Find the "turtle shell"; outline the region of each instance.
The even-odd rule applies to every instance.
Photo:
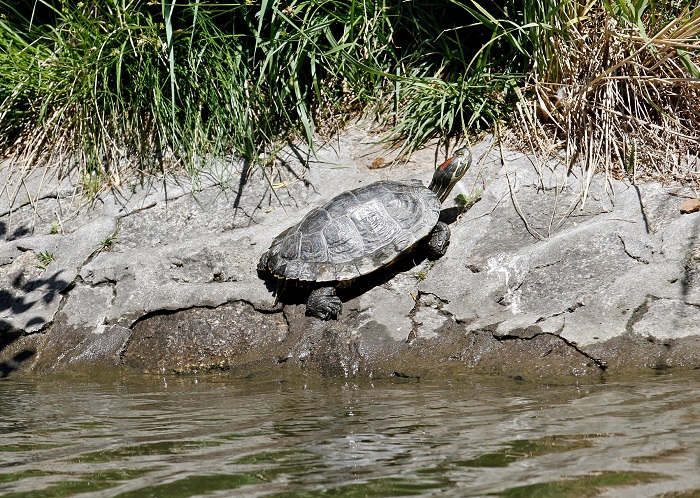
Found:
[[[436,195],[419,181],[408,182],[382,181],[340,194],[320,208],[313,209],[300,222],[281,233],[273,242],[265,255],[267,269],[280,278],[323,282],[349,280],[364,275],[393,262],[397,257],[411,249],[417,242],[427,236],[438,221],[441,205]]]

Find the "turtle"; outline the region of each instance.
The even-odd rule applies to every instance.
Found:
[[[279,234],[260,258],[256,269],[262,274],[270,273],[279,279],[315,283],[316,288],[310,292],[306,305],[306,314],[325,320],[336,319],[342,310],[342,302],[336,294],[336,287],[347,285],[357,278],[388,266],[415,248],[420,241],[427,239],[428,255],[433,260],[445,255],[450,239],[450,228],[439,219],[441,205],[471,165],[472,157],[468,147],[457,149],[453,156],[436,169],[428,188],[420,180],[396,181],[384,180],[341,193],[322,206],[309,211],[300,222]]]

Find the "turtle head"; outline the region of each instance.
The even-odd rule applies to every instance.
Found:
[[[468,148],[464,147],[455,151],[454,156],[446,161],[436,169],[429,187],[437,196],[441,203],[445,201],[454,186],[464,175],[471,165],[472,159],[472,155]]]

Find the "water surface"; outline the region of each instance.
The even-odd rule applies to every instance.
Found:
[[[118,496],[150,497],[245,496],[317,497],[321,496],[700,496],[700,373],[694,374],[665,374],[597,384],[546,384],[483,377],[437,382],[393,379],[372,382],[243,380],[226,377],[156,377],[3,379],[0,383],[0,494],[5,497]]]

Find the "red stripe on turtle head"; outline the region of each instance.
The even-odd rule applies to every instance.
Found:
[[[443,171],[447,169],[450,164],[454,159],[454,157],[452,157],[444,162],[444,163],[437,168],[439,170]]]

